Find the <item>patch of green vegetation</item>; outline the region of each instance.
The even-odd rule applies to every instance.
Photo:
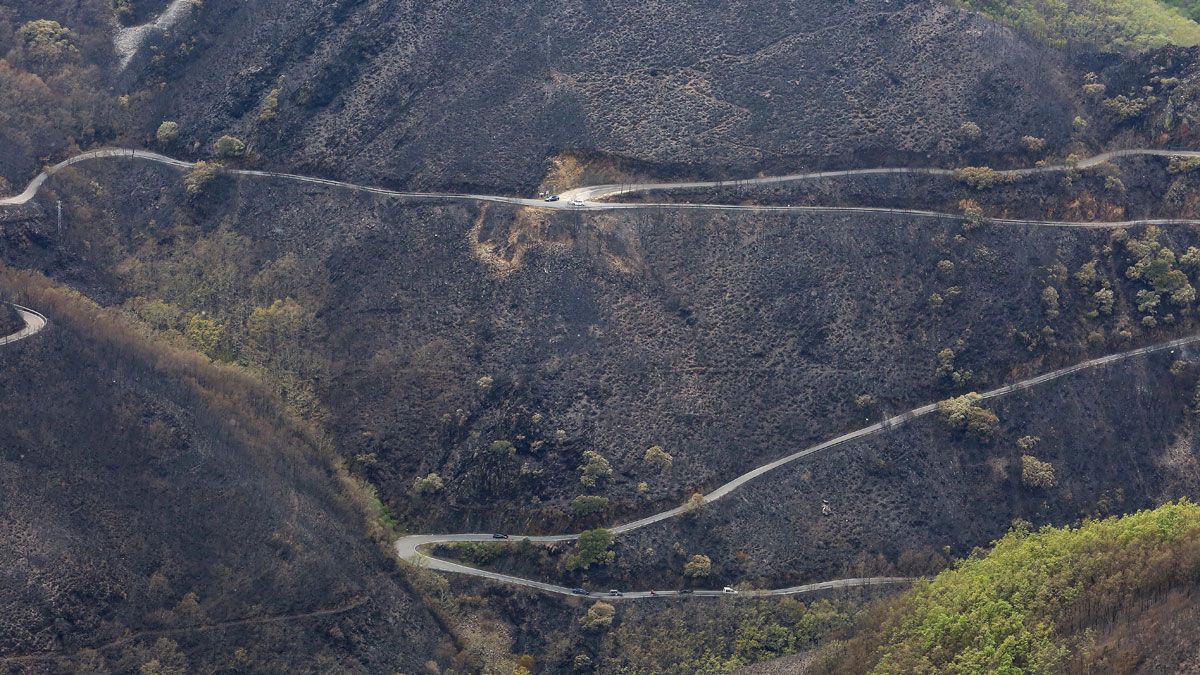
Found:
[[[964,395],[943,400],[938,403],[938,412],[942,414],[944,423],[951,428],[981,442],[989,441],[995,434],[999,424],[998,417],[990,410],[979,405],[981,398],[975,391]]]
[[[1194,20],[1200,21],[1200,0],[1162,0],[1167,5],[1173,7],[1180,11],[1184,15]]]
[[[605,672],[674,674],[711,673],[728,673],[751,664],[813,648],[830,636],[850,626],[854,618],[847,607],[823,599],[808,605],[796,599],[786,598],[779,601],[760,601],[752,603],[720,603],[724,606],[692,607],[675,607],[642,613],[641,608],[631,608],[622,614],[619,627],[609,633],[610,656],[605,659]]]
[[[586,570],[593,565],[607,565],[612,563],[615,558],[615,553],[610,550],[614,538],[612,532],[606,529],[599,528],[585,531],[580,534],[575,552],[567,559],[566,566],[568,570]]]
[[[1084,522],[1080,527],[1045,527],[1035,532],[1026,525],[1015,527],[985,554],[975,555],[929,581],[920,581],[865,625],[872,626],[839,651],[836,664],[824,664],[839,672],[908,673],[1060,673],[1069,654],[1087,664],[1092,661],[1091,625],[1103,624],[1151,594],[1165,591],[1174,583],[1193,579],[1200,567],[1200,506],[1185,500],[1123,517]]]
[[[1139,52],[1171,44],[1184,45],[1200,44],[1200,25],[1176,9],[1156,0],[1074,0],[1070,3],[1059,0],[959,0],[966,7],[979,11],[1057,47],[1087,47],[1109,52]],[[1172,0],[1172,4],[1190,14],[1200,6],[1198,0]]]
[[[299,416],[318,422],[325,414],[312,385],[327,368],[326,358],[315,348],[324,333],[313,311],[320,306],[324,285],[316,266],[290,255],[265,261],[254,258],[249,239],[225,227],[209,233],[182,223],[170,228],[173,236],[132,250],[122,250],[122,243],[114,237],[109,245],[118,262],[117,271],[131,297],[125,308],[166,337],[179,336],[191,347],[216,360],[246,366],[280,395]]]

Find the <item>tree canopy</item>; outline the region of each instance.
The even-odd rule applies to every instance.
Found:
[[[967,7],[984,13],[1004,23],[1018,28],[1047,43],[1061,47],[1085,47],[1110,52],[1139,52],[1171,44],[1192,45],[1200,43],[1200,25],[1174,8],[1178,7],[1194,16],[1200,5],[1199,0],[1168,0],[1167,4],[1152,0],[959,0]]]

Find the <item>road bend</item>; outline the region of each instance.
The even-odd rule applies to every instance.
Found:
[[[568,587],[480,569],[432,556],[421,549],[440,544],[497,541],[491,533],[467,534],[424,534],[402,537],[395,542],[395,550],[400,557],[418,566],[444,572],[468,575],[553,593],[594,598],[633,599],[679,596],[678,591],[647,591],[625,592],[616,597],[603,592],[577,593]],[[787,455],[753,469],[725,483],[703,496],[703,504],[711,504],[731,494],[754,480],[803,458],[894,428],[938,410],[937,403],[929,403]],[[996,388],[979,394],[982,400],[993,399],[1035,387],[1083,371],[1102,367],[1153,353],[1180,349],[1200,342],[1200,333],[1089,360]],[[779,589],[741,591],[739,595],[752,597],[802,594],[819,590],[903,584],[911,582],[912,578],[890,577],[869,577],[835,580]],[[685,514],[694,507],[683,505],[609,528],[615,534],[623,534]],[[510,535],[509,540],[529,539],[533,543],[543,544],[578,540],[578,534],[528,536]],[[721,590],[697,591],[686,596],[710,597],[729,595]]]
[[[557,201],[485,194],[402,191],[335,180],[282,172],[223,168],[222,172],[237,176],[285,180],[401,199],[418,200],[491,202],[545,210],[597,211],[636,210],[685,210],[877,215],[899,215],[925,219],[963,220],[963,214],[914,209],[876,207],[772,206],[737,204],[662,202],[652,203],[606,202],[600,200],[629,193],[764,185],[843,176],[888,174],[954,175],[957,170],[919,167],[896,167],[837,170],[724,181],[660,183],[637,183],[602,185],[577,188],[562,193]],[[21,194],[0,199],[0,206],[23,205],[33,200],[48,178],[62,169],[85,162],[104,159],[138,160],[162,164],[183,170],[192,168],[196,164],[145,150],[118,148],[105,148],[82,153],[48,168],[33,179]],[[996,171],[999,175],[1016,177],[1094,167],[1117,158],[1137,156],[1180,157],[1200,157],[1200,150],[1128,149],[1107,152],[1072,163]],[[1200,219],[1147,218],[1118,221],[1064,221],[984,217],[981,221],[998,225],[1103,229],[1149,225],[1198,225]]]

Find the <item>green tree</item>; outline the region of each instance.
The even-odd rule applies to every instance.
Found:
[[[1034,456],[1026,454],[1021,456],[1021,479],[1024,484],[1033,487],[1045,489],[1054,487],[1057,483],[1055,472],[1052,464],[1040,460]]]
[[[501,439],[492,441],[488,447],[488,453],[495,457],[510,458],[514,457],[516,453],[516,448],[511,442]]]
[[[977,201],[969,199],[964,199],[959,201],[959,206],[962,210],[965,217],[963,225],[965,230],[972,230],[979,226],[984,221],[984,210]]]
[[[573,499],[570,506],[577,517],[584,517],[601,512],[608,508],[609,504],[609,498],[602,496],[581,495]]]
[[[290,297],[280,300],[276,300],[269,306],[255,308],[247,320],[247,330],[248,346],[265,363],[277,365],[288,370],[295,370],[300,366],[301,354],[309,337],[308,330],[315,319]]]
[[[159,145],[166,147],[170,145],[178,138],[180,128],[179,124],[173,121],[165,121],[161,123],[156,132],[156,139]]]
[[[192,313],[187,316],[185,325],[184,334],[196,349],[212,358],[217,358],[219,346],[225,335],[225,328],[215,321],[199,313]]]
[[[1010,183],[1015,180],[1011,175],[1002,173],[988,167],[965,167],[955,171],[954,175],[957,180],[978,190],[982,190],[1006,183]]]
[[[578,468],[581,473],[580,482],[585,486],[590,488],[596,486],[598,480],[610,478],[613,472],[610,464],[605,457],[596,451],[588,450],[583,453],[584,457],[584,462]]]
[[[78,44],[79,40],[76,34],[55,21],[47,19],[40,19],[27,22],[17,31],[19,40],[17,58],[32,68],[44,72],[78,59],[80,55]]]
[[[1032,153],[1040,152],[1046,146],[1046,140],[1043,138],[1037,137],[1030,135],[1026,135],[1021,137],[1020,141],[1023,148]]]
[[[1100,278],[1097,268],[1097,261],[1091,261],[1082,265],[1079,270],[1075,273],[1074,278],[1081,287],[1086,290],[1094,286]]]
[[[1112,315],[1114,306],[1115,298],[1114,291],[1110,288],[1103,288],[1093,294],[1093,302],[1095,306],[1095,313],[1107,316]]]
[[[934,374],[945,386],[961,387],[970,381],[973,377],[973,372],[968,369],[962,369],[956,368],[956,353],[953,348],[947,347],[938,352],[939,365]],[[962,346],[960,341],[958,345]]]
[[[245,156],[247,149],[246,144],[241,140],[235,137],[228,135],[224,135],[215,142],[214,147],[216,153],[219,157],[226,158],[239,158]]]
[[[154,298],[147,298],[139,296],[129,300],[127,306],[140,319],[155,329],[160,331],[173,330],[177,328],[182,316],[182,311],[176,305]]]
[[[961,0],[963,4],[990,15],[999,21],[1015,27],[1036,38],[1058,47],[1077,46],[1108,52],[1135,52],[1158,48],[1169,44],[1192,45],[1200,43],[1200,26],[1175,10],[1155,0],[1073,0],[1066,2],[1059,0]],[[1195,0],[1169,0],[1168,4],[1191,3]]]
[[[1058,318],[1060,311],[1060,295],[1057,289],[1052,286],[1047,286],[1042,293],[1042,300],[1046,318],[1051,321]]]
[[[973,555],[929,581],[922,580],[863,625],[868,626],[839,653],[850,656],[830,665],[830,672],[915,673],[1091,673],[1112,671],[1112,650],[1088,648],[1092,631],[1136,643],[1138,622],[1180,605],[1139,601],[1146,598],[1162,598],[1187,591],[1200,568],[1200,558],[1194,554],[1200,544],[1200,507],[1187,500],[1117,518],[1086,520],[1074,527],[1044,527],[1036,531],[1017,524],[987,552]],[[1133,626],[1112,632],[1114,615]],[[1137,650],[1121,657],[1131,664],[1139,659]],[[1140,652],[1152,657],[1156,652]]]
[[[264,99],[258,118],[260,122],[267,122],[273,120],[278,116],[279,100],[281,89],[273,88]]]
[[[188,195],[194,197],[201,195],[217,176],[222,168],[220,163],[199,161],[185,174],[183,181]]]
[[[436,473],[431,473],[424,477],[419,477],[415,479],[413,489],[416,495],[423,497],[428,496],[441,491],[444,487],[444,482],[441,476]]]
[[[580,619],[580,624],[587,630],[598,630],[610,627],[614,621],[615,615],[615,609],[613,605],[602,601],[596,601],[588,610],[586,615]]]
[[[684,567],[684,576],[691,578],[700,578],[707,577],[711,574],[712,568],[712,561],[708,556],[698,554],[692,555]]]
[[[566,567],[568,571],[585,570],[594,565],[603,565],[612,564],[616,554],[610,550],[614,537],[611,531],[603,528],[597,528],[580,533],[575,552],[566,559]]]
[[[659,471],[664,472],[669,471],[673,463],[673,459],[671,455],[664,450],[661,446],[656,445],[647,449],[644,456],[644,462],[649,466]]]
[[[938,403],[938,409],[948,427],[964,433],[970,437],[980,441],[989,441],[994,436],[999,424],[999,419],[993,412],[980,406],[981,397],[975,391],[961,396],[949,398]]]

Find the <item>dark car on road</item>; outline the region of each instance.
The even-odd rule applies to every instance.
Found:
[[[510,537],[506,534],[502,533],[494,533],[492,536],[493,539],[507,539]]]
[[[580,595],[588,595],[589,591],[581,587],[577,587],[572,589],[572,593]]]

